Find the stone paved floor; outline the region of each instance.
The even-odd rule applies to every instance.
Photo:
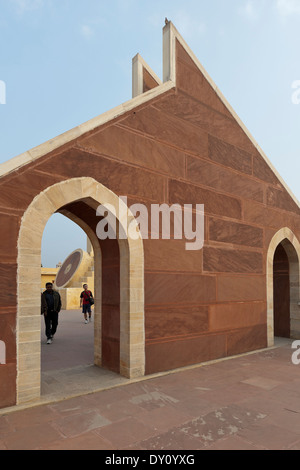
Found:
[[[67,449],[142,450],[259,450],[300,449],[300,365],[294,365],[291,360],[291,340],[284,340],[275,348],[161,375],[134,382],[112,383],[110,388],[52,403],[50,394],[48,403],[21,409],[15,407],[0,411],[0,450]],[[51,373],[51,366],[44,363],[44,373]],[[76,367],[91,367],[83,364],[84,354],[81,350],[82,363]],[[65,364],[61,363],[72,368],[72,363]]]

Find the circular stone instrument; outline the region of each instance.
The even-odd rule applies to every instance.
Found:
[[[81,249],[77,249],[70,254],[65,260],[62,265],[56,277],[55,284],[58,289],[65,287],[79,280],[79,279],[84,273],[85,264],[85,260],[87,253],[83,252]]]

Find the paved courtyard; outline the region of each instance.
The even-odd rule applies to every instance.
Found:
[[[223,360],[182,369],[173,373],[160,374],[135,381],[128,380],[93,366],[93,324],[84,325],[80,311],[62,312],[58,332],[52,345],[46,345],[42,329],[42,396],[38,405],[15,407],[0,411],[0,450],[66,449],[145,450],[215,450],[300,449],[300,366],[292,363],[292,340],[277,340],[274,348]]]

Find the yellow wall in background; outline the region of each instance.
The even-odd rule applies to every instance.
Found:
[[[48,282],[53,282],[55,279],[59,268],[41,268],[41,289],[45,289],[45,284]]]

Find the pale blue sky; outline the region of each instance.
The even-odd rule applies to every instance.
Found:
[[[292,103],[293,83],[300,79],[300,0],[154,0],[150,2],[141,0],[0,0],[0,80],[6,83],[6,104],[0,104],[0,163],[5,161],[114,107],[131,98],[131,60],[138,51],[157,74],[162,76],[162,30],[166,16],[171,20],[211,76],[297,198],[300,199],[300,187],[298,183],[300,171],[300,105]],[[65,247],[54,260],[44,255],[43,264],[53,264],[63,259],[74,249],[85,244],[85,237],[79,237],[76,230],[69,231],[68,221],[59,227],[50,220],[45,233],[43,246],[53,246],[52,252],[66,240]]]

